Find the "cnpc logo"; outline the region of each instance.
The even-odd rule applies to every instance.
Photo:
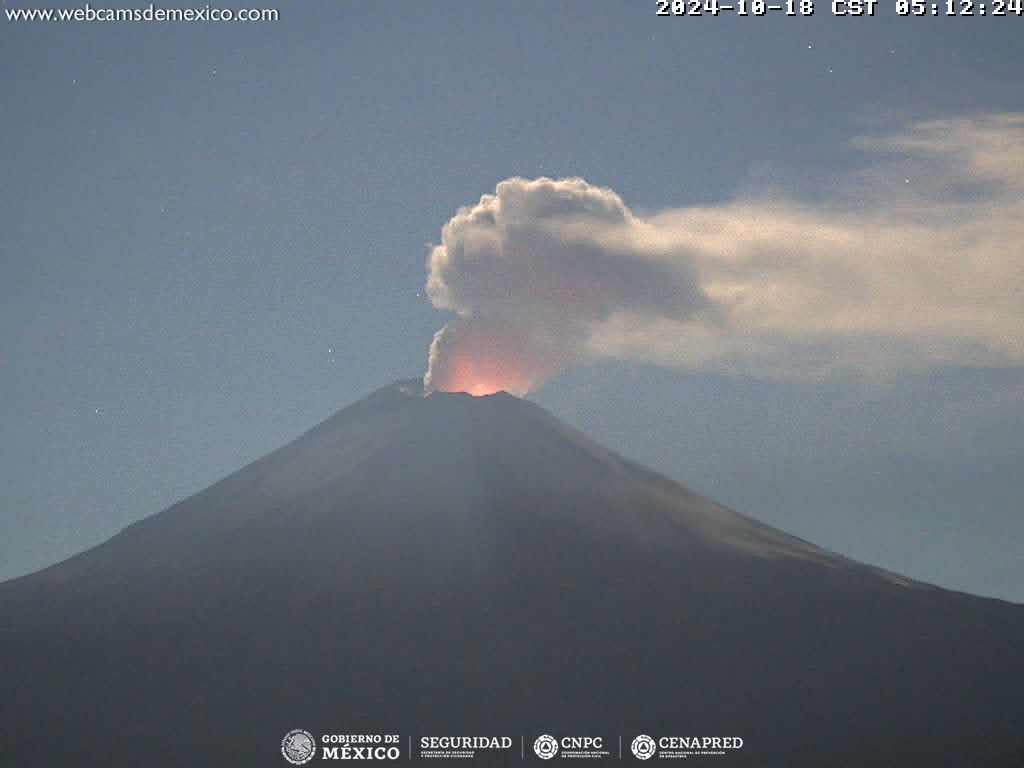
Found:
[[[603,738],[587,736],[568,736],[557,739],[550,735],[546,734],[537,738],[534,744],[534,750],[538,757],[546,760],[555,757],[561,750],[568,757],[580,757],[578,753],[599,750],[603,749]]]
[[[534,750],[538,757],[545,760],[550,759],[556,756],[559,748],[557,740],[551,735],[544,734],[538,737],[534,743]]]

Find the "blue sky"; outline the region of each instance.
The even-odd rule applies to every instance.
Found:
[[[656,18],[653,3],[572,2],[355,4],[281,3],[281,21],[267,24],[0,24],[4,140],[0,162],[0,577],[12,577],[61,559],[211,483],[380,385],[424,372],[430,338],[452,315],[434,310],[424,291],[425,259],[449,218],[509,177],[578,176],[616,193],[638,215],[777,199],[842,209],[865,178],[876,209],[902,199],[877,193],[913,170],[918,193],[929,197],[946,178],[863,149],[857,138],[899,135],[922,123],[1024,112],[1019,18],[897,18],[892,7],[880,7],[875,18],[833,18],[821,2],[814,17]],[[586,355],[531,396],[592,436],[739,510],[848,555],[950,587],[1024,601],[1024,517],[1022,365],[1011,355],[970,355],[894,371],[882,380],[853,373],[819,379],[673,361]],[[970,183],[941,194],[986,199]],[[953,246],[933,258],[954,265],[964,254]],[[1016,206],[1016,189],[998,199]]]

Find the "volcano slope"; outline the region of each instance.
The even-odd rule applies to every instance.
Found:
[[[770,766],[1024,766],[1024,606],[942,590],[855,562],[741,516],[599,446],[532,403],[507,395],[423,394],[417,382],[399,382],[345,409],[294,441],[194,496],[125,529],[105,543],[46,570],[0,585],[1,744],[4,765],[282,766],[281,736],[297,726],[316,734],[385,733],[420,735],[621,734],[626,745],[635,734],[741,737],[744,748],[708,760],[715,764]]]

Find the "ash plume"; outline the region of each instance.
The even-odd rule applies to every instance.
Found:
[[[886,135],[856,139],[853,145],[871,160],[864,170],[829,180],[813,196],[779,192],[749,194],[715,204],[669,209],[643,216],[635,215],[615,192],[576,178],[506,179],[474,205],[460,209],[443,228],[441,241],[429,255],[427,293],[434,306],[457,315],[432,342],[424,389],[485,394],[502,389],[522,395],[584,355],[759,377],[812,379],[839,374],[881,379],[899,372],[948,365],[1024,366],[1024,114],[999,114],[921,122]]]
[[[430,254],[427,292],[435,307],[456,312],[459,317],[439,331],[431,344],[425,389],[483,394],[503,389],[521,395],[580,356],[595,329],[618,312],[644,317],[688,318],[712,311],[712,303],[699,287],[696,274],[682,257],[669,262],[643,234],[644,226],[613,191],[588,184],[583,179],[511,179],[498,183],[495,194],[483,196],[477,205],[463,208],[443,227],[441,243]]]

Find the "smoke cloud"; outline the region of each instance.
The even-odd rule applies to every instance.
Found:
[[[578,179],[508,179],[474,205],[458,210],[429,256],[427,291],[434,306],[457,314],[433,339],[425,382],[427,390],[525,393],[582,356],[650,362],[674,367],[780,378],[815,378],[839,373],[883,377],[902,371],[950,364],[1022,365],[1024,355],[1024,114],[1005,114],[918,123],[893,135],[858,139],[855,145],[874,161],[864,171],[834,180],[811,201],[794,194],[747,195],[715,205],[672,209],[644,217],[634,214],[616,193]]]
[[[427,389],[467,391],[477,395],[504,389],[521,395],[580,356],[594,331],[618,312],[628,312],[638,317],[687,320],[707,313],[713,305],[700,288],[696,272],[679,253],[672,259],[647,242],[645,223],[635,218],[616,193],[576,179],[513,179],[498,183],[495,195],[484,195],[476,206],[461,209],[442,229],[442,243],[431,251],[427,292],[435,307],[454,311],[460,316],[434,336],[425,383]]]

